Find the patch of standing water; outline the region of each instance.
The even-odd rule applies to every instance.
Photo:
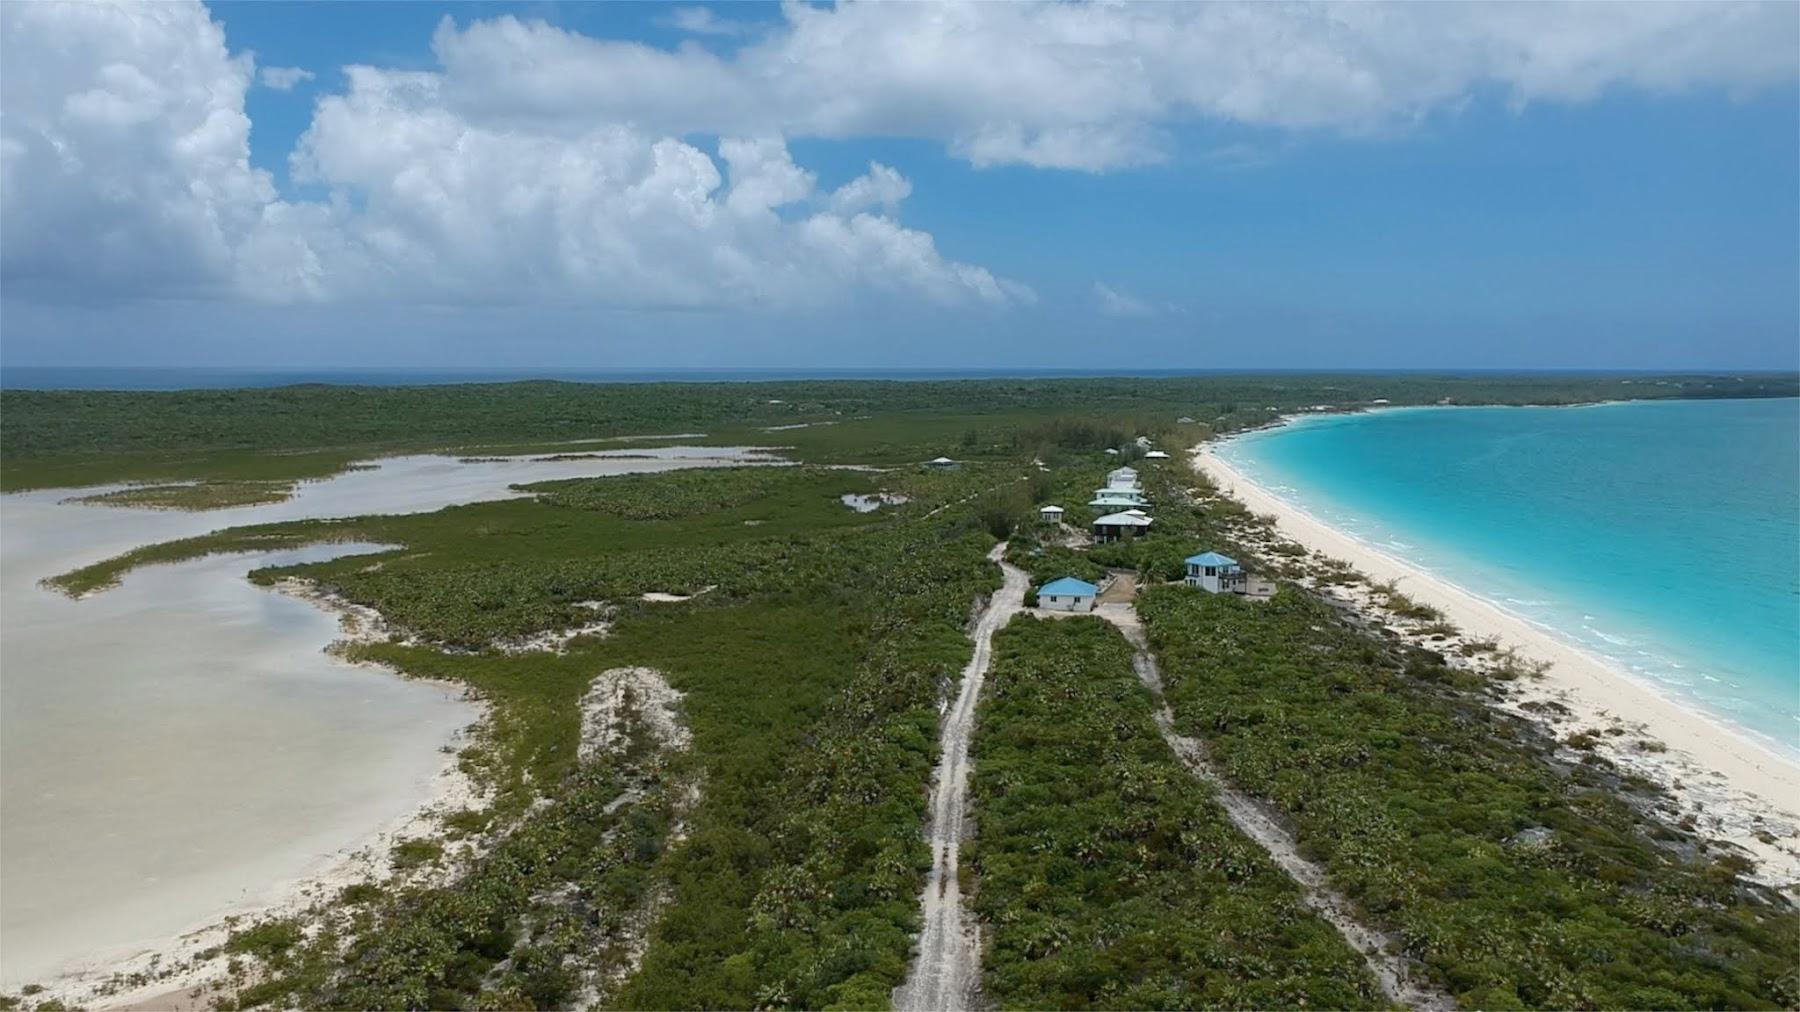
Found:
[[[252,585],[242,576],[251,569],[380,549],[339,543],[281,552],[219,556],[132,571],[117,588],[75,601],[38,586],[43,579],[142,545],[238,525],[304,518],[414,512],[519,495],[509,485],[543,480],[771,461],[733,448],[670,448],[626,459],[506,459],[466,465],[438,455],[394,458],[325,481],[303,484],[287,502],[201,513],[64,504],[68,489],[0,496],[0,891],[0,990],[160,946],[188,928],[277,901],[290,885],[316,873],[428,798],[450,747],[477,712],[449,689],[351,666],[322,652],[339,633],[336,617],[308,603]]]
[[[910,501],[906,496],[895,493],[883,492],[869,495],[849,493],[843,494],[840,498],[845,505],[859,513],[873,512],[885,505],[899,505]]]

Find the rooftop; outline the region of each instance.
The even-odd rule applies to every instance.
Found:
[[[1237,561],[1216,552],[1209,551],[1204,553],[1189,557],[1185,560],[1185,564],[1192,565],[1222,567],[1238,567]]]
[[[1099,590],[1096,585],[1071,577],[1064,577],[1046,584],[1039,589],[1040,596],[1046,595],[1088,597],[1095,596]]]
[[[1118,526],[1149,526],[1153,519],[1139,509],[1133,511],[1110,514],[1095,519],[1095,525]]]

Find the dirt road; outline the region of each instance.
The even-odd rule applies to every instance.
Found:
[[[1362,956],[1389,1001],[1414,1009],[1445,1010],[1456,1008],[1450,997],[1422,979],[1411,964],[1395,952],[1397,945],[1387,935],[1361,922],[1348,900],[1328,885],[1322,868],[1300,854],[1295,839],[1264,805],[1227,783],[1212,766],[1200,741],[1176,732],[1172,712],[1164,699],[1160,672],[1134,608],[1123,604],[1101,604],[1094,613],[1117,626],[1134,648],[1133,667],[1140,680],[1152,694],[1157,706],[1156,721],[1164,739],[1190,773],[1213,786],[1220,803],[1233,823],[1265,850],[1301,888],[1303,901],[1331,924]]]
[[[1003,587],[992,596],[973,630],[974,651],[962,674],[959,692],[941,723],[939,760],[934,775],[927,831],[934,861],[922,895],[923,924],[917,956],[904,982],[892,994],[896,1012],[932,1012],[975,1008],[979,1002],[981,944],[979,926],[961,903],[958,852],[966,831],[965,812],[970,764],[969,747],[981,688],[991,660],[993,635],[1021,610],[1028,580],[1024,572],[1001,561],[1007,543],[1001,542],[988,556],[1003,569]]]

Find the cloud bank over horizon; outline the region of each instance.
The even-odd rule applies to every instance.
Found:
[[[1170,162],[1192,123],[1388,143],[1421,124],[1486,100],[1513,109],[1586,103],[1619,91],[1658,97],[1706,90],[1737,97],[1794,84],[1797,8],[1783,4],[912,4],[784,5],[777,21],[747,22],[704,7],[671,8],[665,21],[690,40],[669,48],[509,16],[441,19],[430,40],[431,68],[262,66],[198,0],[146,4],[9,4],[0,9],[0,217],[3,296],[45,305],[181,300],[274,305],[562,306],[626,310],[801,314],[889,304],[991,315],[1031,309],[1042,285],[944,248],[932,231],[903,220],[919,183],[878,158],[848,183],[828,188],[791,153],[793,142],[871,139],[929,143],[974,170],[1116,175]],[[313,92],[310,118],[288,156],[286,182],[252,164],[247,94],[257,86],[285,94]],[[1166,299],[1138,296],[1130,277],[1093,282],[1088,312],[1114,320],[1182,316]]]

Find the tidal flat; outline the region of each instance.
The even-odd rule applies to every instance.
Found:
[[[135,571],[114,588],[75,599],[41,585],[42,579],[137,546],[247,523],[378,513],[408,513],[517,495],[516,483],[764,460],[726,448],[670,448],[564,461],[514,457],[466,464],[441,456],[403,456],[302,486],[284,503],[199,513],[71,503],[69,489],[0,496],[0,826],[0,890],[7,897],[0,923],[0,989],[109,964],[228,914],[261,910],[430,798],[462,732],[479,714],[459,691],[350,664],[323,652],[340,635],[336,616],[302,600],[248,582],[246,571],[382,549],[356,543],[208,557]]]

